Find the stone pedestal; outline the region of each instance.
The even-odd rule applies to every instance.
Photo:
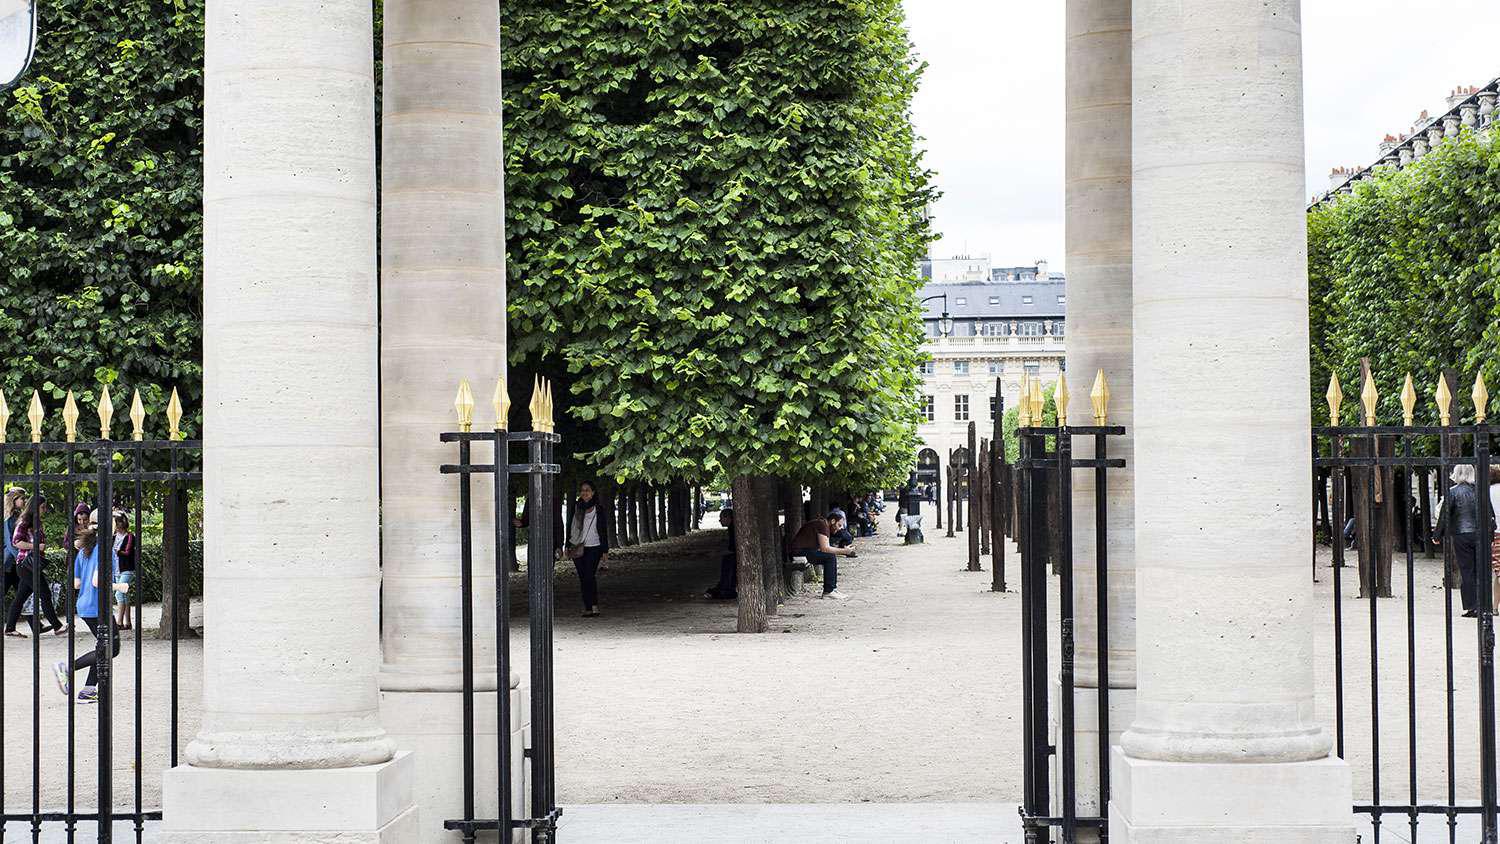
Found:
[[[1133,0],[1133,288],[1136,492],[1137,716],[1123,737],[1112,799],[1112,839],[1121,841],[1350,842],[1354,836],[1348,772],[1342,761],[1329,758],[1332,741],[1314,706],[1313,592],[1305,559],[1311,543],[1309,362],[1300,0]]]
[[[452,841],[452,833],[443,830],[443,821],[462,818],[464,802],[462,724],[462,696],[446,692],[386,692],[381,693],[381,719],[393,741],[401,748],[413,751],[417,759],[415,801],[419,808],[421,834],[417,840],[427,844]],[[475,758],[475,817],[492,818],[498,815],[496,693],[492,691],[475,694],[476,753]],[[529,700],[516,678],[511,679],[511,803],[514,818],[528,815],[529,801],[524,751],[529,723]],[[518,831],[513,840],[521,844],[527,839]]]
[[[1336,758],[1294,763],[1174,763],[1130,758],[1117,747],[1112,760],[1111,840],[1141,844],[1353,844],[1357,840],[1351,815],[1353,796],[1349,766]]]
[[[164,774],[162,844],[319,844],[335,840],[343,844],[418,844],[420,840],[413,794],[417,779],[416,762],[411,753],[398,753],[390,762],[352,768],[257,770],[216,769],[180,766]]]

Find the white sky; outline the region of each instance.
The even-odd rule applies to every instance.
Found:
[[[1064,269],[1063,234],[1063,0],[904,0],[911,34],[920,57],[930,64],[915,104],[915,121],[944,197],[933,208],[940,239],[932,249],[934,256],[990,253],[997,265],[1029,264],[1039,258],[1049,259],[1054,269]],[[1373,163],[1382,136],[1407,130],[1422,109],[1444,112],[1444,96],[1457,85],[1479,85],[1500,75],[1500,0],[1303,0],[1309,196],[1325,188],[1331,167]]]

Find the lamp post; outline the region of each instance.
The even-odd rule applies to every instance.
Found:
[[[7,91],[19,81],[29,67],[34,51],[37,32],[37,10],[35,0],[0,0],[0,93]]]
[[[939,299],[943,300],[943,308],[939,321],[939,332],[941,336],[946,337],[951,336],[953,327],[953,321],[948,309],[948,298],[947,294],[939,294],[927,297],[920,300],[918,304],[924,304],[929,301],[933,301]]]

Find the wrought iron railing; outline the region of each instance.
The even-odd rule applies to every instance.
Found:
[[[561,439],[554,431],[554,409],[550,383],[537,382],[530,405],[533,431],[509,432],[509,398],[504,380],[497,385],[494,401],[496,423],[494,431],[472,431],[474,399],[468,382],[461,384],[457,401],[460,431],[441,434],[441,441],[458,445],[458,463],[440,466],[441,473],[459,475],[460,569],[462,600],[463,723],[464,750],[461,762],[464,788],[464,817],[445,820],[444,828],[459,831],[466,842],[476,841],[479,831],[503,831],[502,842],[516,830],[530,830],[531,841],[543,844],[554,840],[560,811],[555,800],[553,626],[557,515],[555,450]],[[475,677],[473,621],[473,525],[471,479],[488,474],[493,482],[495,549],[494,553],[498,817],[476,818],[476,784]],[[530,811],[512,806],[511,673],[509,572],[513,535],[507,493],[512,475],[524,475],[529,479],[527,562],[530,644],[530,747],[525,753],[530,762]],[[473,463],[473,444],[490,443],[492,463]],[[510,462],[512,445],[525,445],[526,462]]]

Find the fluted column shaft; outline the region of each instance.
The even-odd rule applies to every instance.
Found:
[[[393,752],[377,718],[378,600],[376,225],[371,4],[365,0],[281,3],[211,0],[206,9],[204,206],[205,574],[206,631],[202,729],[185,751],[191,765],[206,768],[339,768],[385,762]]]
[[[1136,0],[1133,11],[1134,171],[1134,282],[1138,683],[1137,717],[1121,743],[1129,757],[1182,762],[1292,762],[1327,757],[1331,741],[1313,711],[1313,594],[1306,567],[1312,521],[1308,491],[1310,425],[1300,2],[1292,0]]]
[[[498,5],[491,0],[388,0],[385,6],[382,173],[382,246],[381,359],[384,617],[381,688],[404,691],[457,691],[462,687],[458,481],[436,469],[455,455],[436,435],[455,426],[453,402],[459,378],[471,379],[479,401],[478,424],[493,424],[489,397],[505,368],[505,254]],[[494,689],[493,492],[488,480],[471,480],[473,498],[475,655],[480,689]],[[490,462],[486,446],[476,446],[475,460]]]

